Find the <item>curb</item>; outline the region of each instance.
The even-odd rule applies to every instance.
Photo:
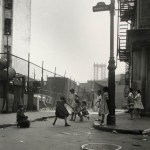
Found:
[[[45,116],[47,117],[42,117],[31,120],[29,121],[32,122],[41,121],[45,121],[50,118],[54,118],[56,116]],[[1,123],[0,128],[4,128],[12,126],[17,126],[17,123],[14,123],[10,124],[2,124]]]
[[[104,131],[116,133],[131,134],[138,134],[142,135],[144,130],[137,129],[133,130],[127,129],[117,128],[114,126],[100,126],[100,124],[99,124],[95,122],[94,121],[93,126],[94,128],[99,130]]]

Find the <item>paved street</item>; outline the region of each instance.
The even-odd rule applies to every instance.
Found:
[[[55,126],[52,125],[53,119],[49,119],[46,121],[39,121],[32,123],[30,128],[26,129],[21,129],[14,126],[8,128],[2,129],[0,129],[0,150],[21,150],[19,149],[27,150],[31,149],[32,150],[61,150],[59,149],[68,150],[76,150],[80,149],[81,145],[88,143],[106,143],[119,145],[121,146],[123,150],[149,150],[150,140],[150,136],[136,135],[123,134],[115,133],[105,132],[97,130],[92,127],[93,122],[96,117],[96,115],[91,115],[89,120],[87,120],[86,117],[84,122],[75,121],[77,122],[69,122],[71,125],[71,127],[65,127],[64,125],[64,121],[59,119]]]

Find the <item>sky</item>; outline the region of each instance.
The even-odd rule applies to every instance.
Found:
[[[100,12],[93,12],[92,8],[100,1],[98,0],[36,0],[32,0],[31,7],[31,48],[30,53],[31,57],[31,61],[39,65],[44,61],[44,68],[54,72],[56,66],[56,74],[64,75],[66,71],[66,77],[70,78],[80,83],[89,80],[93,80],[94,76],[94,69],[93,67],[94,63],[103,64],[109,65],[108,64],[110,53],[110,14],[108,11]],[[120,61],[117,61],[117,65],[116,74],[124,73],[125,68],[124,63],[120,63]],[[116,22],[115,18],[115,46],[116,44]],[[106,4],[110,4],[110,0],[103,0]],[[116,45],[114,51],[116,52]]]

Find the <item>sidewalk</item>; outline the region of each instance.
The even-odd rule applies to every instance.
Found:
[[[41,110],[43,111],[33,112],[35,111],[31,112],[25,112],[25,116],[26,114],[29,118],[28,119],[32,122],[40,120],[44,120],[45,119],[54,117],[55,113],[54,111],[47,111]],[[0,114],[0,128],[3,128],[11,126],[16,125],[16,113],[10,113],[8,114]]]
[[[146,134],[150,133],[150,117],[141,117],[140,119],[136,118],[132,120],[130,119],[130,115],[127,113],[121,113],[117,115],[116,116],[116,125],[112,126],[113,125],[106,125],[106,122],[104,125],[100,125],[100,122],[98,121],[94,121],[94,125],[93,123],[94,128],[99,129],[97,130],[107,131],[115,133],[119,133],[132,134]]]

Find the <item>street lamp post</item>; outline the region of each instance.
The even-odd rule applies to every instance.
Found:
[[[115,68],[116,70],[114,55],[114,18],[115,4],[115,0],[111,0],[111,4],[109,5],[107,5],[103,2],[101,2],[97,3],[97,5],[93,7],[93,11],[95,12],[102,11],[110,11],[110,55],[108,69],[109,70],[108,77],[109,96],[109,100],[108,105],[109,109],[109,113],[107,117],[107,125],[114,125],[116,124],[115,113]]]
[[[116,70],[114,55],[114,18],[115,4],[115,0],[111,0],[110,11],[110,55],[108,68],[109,72],[108,75],[108,79],[109,95],[109,100],[110,98],[108,105],[109,109],[109,113],[107,117],[107,124],[110,125],[114,125],[116,124],[115,113],[115,68]]]

